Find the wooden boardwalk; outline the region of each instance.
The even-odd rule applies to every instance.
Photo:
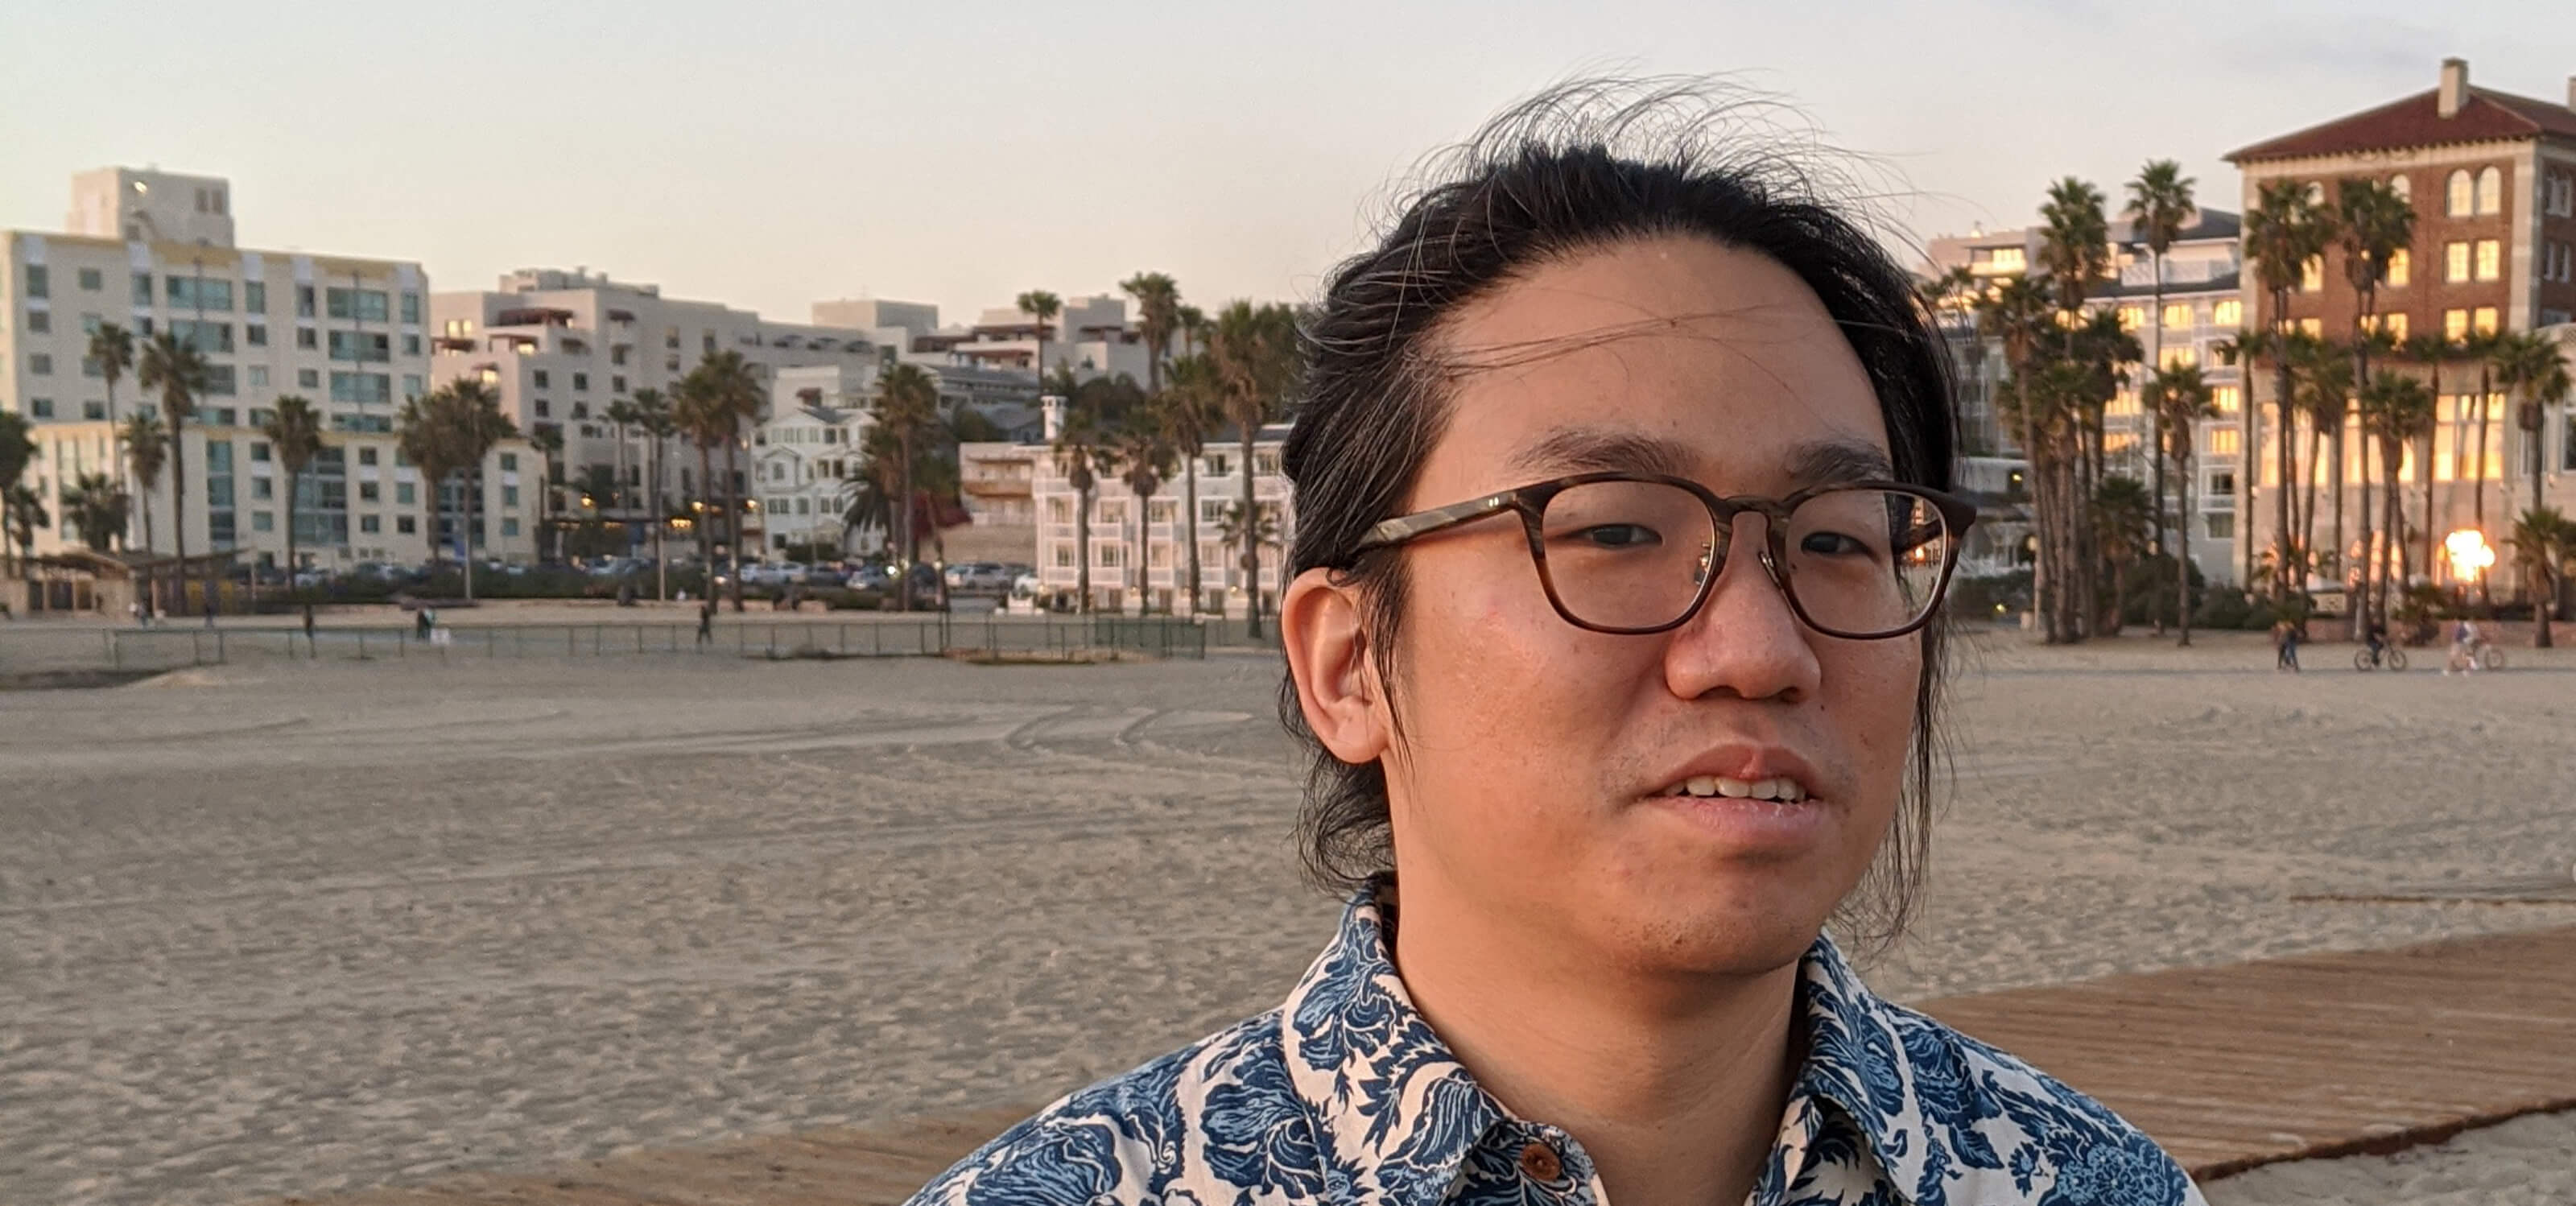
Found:
[[[2184,969],[1922,1002],[1923,1011],[2026,1059],[2096,1097],[2142,1127],[2204,1181],[2278,1160],[2392,1150],[2527,1113],[2576,1108],[2576,926],[2370,952],[2297,956],[2214,968]],[[747,1140],[702,1148],[642,1151],[539,1175],[475,1174],[427,1186],[285,1202],[330,1206],[800,1206],[894,1203],[1032,1108],[1033,1104],[969,1115]]]

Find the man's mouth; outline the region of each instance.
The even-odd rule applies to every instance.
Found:
[[[1780,802],[1801,802],[1808,798],[1806,786],[1786,776],[1751,780],[1738,779],[1721,776],[1693,776],[1671,786],[1657,794],[1666,796],[1708,798],[1746,798]]]

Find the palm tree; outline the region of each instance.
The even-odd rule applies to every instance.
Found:
[[[1093,608],[1091,584],[1090,520],[1092,499],[1100,474],[1110,468],[1112,454],[1106,446],[1107,434],[1093,408],[1069,400],[1065,415],[1051,449],[1056,467],[1076,493],[1077,576],[1078,610],[1088,614]]]
[[[439,526],[448,478],[457,471],[463,461],[457,447],[457,429],[453,421],[454,393],[447,386],[439,386],[425,395],[406,398],[397,420],[398,450],[417,470],[422,479],[427,513],[423,531],[433,569],[444,561],[445,543],[441,540]]]
[[[2306,418],[2309,428],[2309,458],[2300,483],[2302,501],[2298,509],[2301,538],[2296,549],[2305,574],[2323,573],[2326,560],[2315,540],[2316,500],[2320,475],[2330,477],[2335,507],[2335,524],[2330,545],[2324,546],[2339,558],[2343,543],[2341,436],[2350,405],[2352,361],[2340,346],[2293,331],[2285,338],[2286,356],[2292,363],[2293,396],[2297,414]],[[2335,464],[2327,466],[2328,445],[2334,449]]]
[[[167,328],[148,340],[140,360],[137,380],[143,389],[159,391],[161,408],[167,430],[174,517],[174,555],[177,562],[178,606],[185,611],[186,551],[184,426],[195,413],[195,399],[204,391],[208,365],[194,344],[182,342]],[[207,598],[211,606],[215,590],[213,562],[210,557],[206,572]]]
[[[2515,410],[2516,427],[2522,432],[2531,481],[2532,507],[2539,507],[2542,500],[2542,436],[2545,426],[2549,389],[2553,375],[2559,384],[2558,392],[2563,398],[2566,374],[2555,340],[2535,332],[2507,332],[2496,338],[2491,356],[2496,388],[2510,395],[2521,395]]]
[[[1037,352],[1034,369],[1043,380],[1046,373],[1045,350],[1048,339],[1048,325],[1061,311],[1061,301],[1054,293],[1041,290],[1022,292],[1014,301],[1020,311],[1031,314],[1035,319]]]
[[[1262,503],[1249,510],[1241,502],[1227,506],[1219,525],[1220,539],[1229,544],[1254,550],[1253,557],[1257,565],[1257,554],[1260,549],[1276,546],[1281,540],[1278,519],[1273,504]],[[1247,514],[1254,518],[1246,523]]]
[[[79,477],[73,487],[65,492],[62,499],[64,526],[77,531],[84,544],[96,552],[106,553],[114,542],[122,538],[127,526],[131,499],[110,475],[103,473],[86,473]]]
[[[757,423],[765,410],[766,394],[755,369],[739,352],[730,349],[705,355],[690,377],[697,379],[708,433],[720,439],[725,452],[724,496],[729,556],[732,564],[731,601],[736,613],[744,610],[740,570],[742,514],[737,456],[741,445],[741,431],[744,423]]]
[[[459,467],[465,475],[463,516],[466,550],[463,582],[465,599],[473,600],[474,548],[477,539],[478,513],[485,489],[485,464],[498,442],[519,436],[514,421],[502,410],[497,391],[477,378],[466,378],[449,383],[453,409],[450,415]]]
[[[702,577],[702,597],[712,600],[716,570],[713,558],[714,525],[718,517],[711,450],[733,437],[733,420],[729,411],[710,393],[705,372],[694,369],[675,385],[671,415],[674,426],[697,448],[700,471],[693,507],[693,529],[697,536]]]
[[[1238,429],[1241,445],[1242,505],[1248,513],[1255,509],[1256,448],[1261,428],[1284,408],[1300,366],[1295,312],[1283,303],[1231,302],[1215,320],[1209,351],[1225,412]],[[1243,566],[1247,605],[1247,633],[1257,638],[1262,634],[1259,547],[1248,541],[1243,547]]]
[[[2111,254],[2104,196],[2097,187],[2068,176],[2051,186],[2041,210],[2044,225],[2039,248],[2040,263],[2047,269],[2047,284],[2059,308],[2065,358],[2074,360],[2076,335],[2085,301],[2095,283],[2110,274]],[[2076,477],[2065,497],[2073,506],[2065,531],[2075,542],[2066,564],[2073,597],[2081,602],[2077,609],[2078,634],[2085,630],[2083,618],[2097,597],[2092,532],[2080,517],[2103,470],[2104,443],[2101,413],[2082,390],[2064,397],[2077,408],[2077,455],[2071,466]]]
[[[40,497],[30,485],[20,481],[0,492],[0,531],[4,531],[9,544],[16,549],[17,567],[23,579],[33,580],[32,551],[36,528],[49,525],[51,521]]]
[[[2432,430],[2434,422],[2434,401],[2430,388],[2414,376],[2382,371],[2359,391],[2363,431],[2377,440],[2383,478],[2386,482],[2382,547],[2385,551],[2372,614],[2385,617],[2391,585],[2403,579],[2405,568],[2402,505],[2397,483],[2407,444]]]
[[[322,449],[322,418],[307,399],[289,394],[277,399],[270,417],[259,429],[272,446],[274,455],[285,476],[287,547],[287,570],[290,575],[301,568],[297,551],[296,510],[301,474]]]
[[[2508,539],[2525,574],[2526,586],[2534,600],[2534,646],[2546,649],[2554,645],[2553,626],[2564,566],[2576,559],[2576,521],[2570,521],[2557,508],[2536,506],[2522,513]]]
[[[2043,408],[2036,404],[2038,344],[2047,328],[2051,304],[2046,291],[2027,275],[2008,279],[1986,291],[1975,304],[1980,336],[2001,343],[2007,375],[2006,392],[1996,398],[1997,409],[2008,421],[2030,467],[2031,504],[2040,552],[2033,560],[2033,606],[2052,644],[2068,637],[2054,627],[2059,610],[2053,602],[2065,587],[2054,564],[2051,537],[2061,518],[2053,503],[2044,502],[2043,475],[2053,471],[2048,445],[2040,439]]]
[[[2131,236],[2148,249],[2152,271],[2150,320],[2153,331],[2147,361],[2159,375],[2163,367],[2161,352],[2163,260],[2196,210],[2193,178],[2181,175],[2178,163],[2172,160],[2152,160],[2144,164],[2138,176],[2127,184],[2127,207],[2132,221]],[[2154,493],[2160,512],[2167,494],[2161,439],[2151,430],[2149,437]],[[2151,406],[2144,408],[2152,425],[2161,421]]]
[[[2216,415],[2213,391],[2195,364],[2159,373],[2144,393],[2144,401],[2155,414],[2167,457],[2175,467],[2177,490],[2177,613],[2180,633],[2177,646],[2189,646],[2193,605],[2190,586],[2191,567],[2190,545],[2197,424]]]
[[[1163,363],[1169,358],[1171,341],[1178,325],[1179,293],[1174,278],[1160,272],[1140,272],[1121,283],[1120,287],[1138,302],[1140,335],[1148,353],[1148,394],[1158,396],[1162,391]]]
[[[615,442],[614,455],[614,489],[612,493],[612,506],[622,513],[631,508],[627,487],[628,431],[638,424],[639,415],[632,403],[622,399],[612,401],[602,412],[602,416],[612,427]]]
[[[1135,573],[1139,615],[1150,610],[1149,538],[1150,499],[1169,478],[1174,454],[1159,407],[1150,404],[1131,412],[1113,436],[1109,455],[1121,478],[1134,495],[1137,515]]]
[[[1195,616],[1204,597],[1199,547],[1197,470],[1210,432],[1219,420],[1222,394],[1213,364],[1205,353],[1195,353],[1175,360],[1171,366],[1171,388],[1160,397],[1159,410],[1170,449],[1181,465],[1184,485],[1183,516],[1186,543],[1188,611]]]
[[[2128,568],[2147,553],[2158,519],[2158,508],[2145,483],[2124,474],[2106,475],[2097,487],[2089,512],[2096,546],[2110,567],[2112,580],[2111,603],[2102,631],[2106,635],[2118,634]]]
[[[150,415],[138,412],[128,416],[123,426],[124,463],[136,487],[133,506],[141,518],[142,549],[148,559],[153,549],[150,493],[156,489],[167,458],[167,436]],[[150,571],[146,569],[139,603],[149,610],[154,600]],[[16,416],[0,415],[0,427]],[[0,447],[5,447],[5,432],[0,432]]]
[[[2429,383],[2438,400],[2442,395],[2442,374],[2454,351],[2439,333],[2425,332],[2411,335],[2396,345],[2396,358],[2424,368]],[[2455,513],[2459,474],[2456,468],[2461,451],[2465,448],[2466,405],[2454,404],[2450,416],[2454,468],[2449,489],[2445,493],[2445,511]],[[2432,467],[2432,457],[2426,457],[2427,491],[2432,490],[2430,483],[2441,475]]]
[[[561,427],[553,423],[540,423],[535,426],[529,437],[531,445],[540,455],[540,481],[538,491],[540,507],[540,537],[538,551],[541,562],[559,559],[561,542],[552,520],[556,502],[555,489],[560,461],[565,445]],[[555,550],[551,553],[547,546],[548,537],[555,541]]]
[[[2297,180],[2280,180],[2259,185],[2257,205],[2244,217],[2243,254],[2254,265],[2259,285],[2270,298],[2273,329],[2284,332],[2295,329],[2288,315],[2290,298],[2300,287],[2309,264],[2320,256],[2334,231],[2325,216]],[[2297,467],[2289,420],[2293,404],[2292,363],[2275,348],[2276,459],[2281,490],[2276,499],[2276,595],[2285,600],[2291,595],[2295,560],[2290,545],[2293,529],[2289,501]],[[2254,409],[2249,377],[2248,410]]]
[[[40,450],[30,436],[31,425],[25,418],[15,413],[0,410],[0,505],[14,505],[18,492],[25,489],[30,503],[36,502],[34,494],[24,486],[21,478]],[[28,539],[32,544],[32,528]]]
[[[870,408],[874,430],[882,435],[882,448],[891,455],[891,471],[880,476],[893,490],[892,534],[896,541],[898,610],[910,610],[910,576],[919,552],[921,509],[917,505],[919,459],[939,428],[937,382],[918,365],[898,362],[881,370]]]
[[[637,426],[651,441],[648,457],[648,503],[652,521],[653,554],[657,573],[657,600],[667,599],[667,580],[663,544],[669,517],[662,502],[665,445],[676,429],[670,404],[659,391],[647,388],[636,391],[634,398]],[[560,433],[555,436],[556,450],[560,450]]]
[[[116,392],[118,383],[135,365],[135,342],[132,332],[114,323],[103,323],[91,333],[87,349],[87,359],[95,366],[105,385],[106,395],[106,420],[112,424],[117,422]],[[132,483],[127,483],[126,491],[130,497],[134,490]]]

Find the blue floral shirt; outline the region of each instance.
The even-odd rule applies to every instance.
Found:
[[[1400,1206],[1606,1206],[1594,1164],[1566,1131],[1512,1115],[1476,1084],[1413,1007],[1388,950],[1385,913],[1373,889],[1351,902],[1336,938],[1280,1006],[1122,1076],[1076,1091],[986,1144],[915,1195],[912,1206],[1185,1206],[1383,1203]],[[1800,964],[1807,1054],[1751,1206],[2204,1206],[2189,1178],[2154,1142],[2104,1107],[2009,1056],[1871,993],[1821,935]]]

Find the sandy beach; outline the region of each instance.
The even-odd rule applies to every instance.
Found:
[[[216,1203],[552,1163],[611,1151],[1043,1099],[1275,1003],[1327,934],[1339,904],[1299,884],[1289,843],[1298,768],[1273,719],[1275,660],[1221,652],[1203,662],[981,668],[926,660],[790,663],[683,657],[386,663],[240,661],[111,689],[0,694],[0,1203]],[[1998,633],[1966,643],[1952,711],[1958,784],[1935,831],[1932,878],[1912,935],[1868,970],[1879,989],[1902,1000],[2282,954],[2576,923],[2576,905],[2317,900],[2568,873],[2576,864],[2566,733],[2576,716],[2576,651],[2510,650],[2516,669],[2467,679],[2351,672],[2342,645],[2313,646],[2306,675],[2275,675],[2261,639],[2223,633],[2186,652],[2139,638],[2056,652]],[[2210,1187],[2216,1206],[2304,1202],[2452,1204],[2576,1201],[2576,1114],[2522,1120],[2403,1154],[2264,1168]]]

